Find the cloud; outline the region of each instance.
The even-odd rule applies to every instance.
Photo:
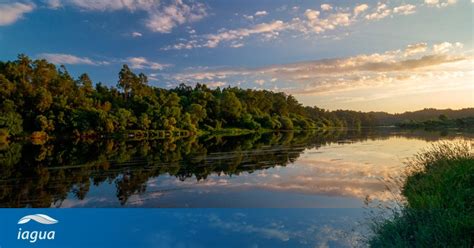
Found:
[[[371,88],[377,88],[417,81],[416,85],[426,81],[436,81],[436,77],[457,77],[467,74],[464,64],[472,62],[472,58],[466,55],[454,53],[455,49],[462,47],[462,43],[452,43],[446,42],[435,44],[431,50],[427,43],[422,42],[409,45],[404,49],[392,50],[381,53],[365,54],[350,57],[340,58],[324,59],[263,67],[249,68],[206,69],[202,70],[188,71],[172,75],[170,80],[177,83],[213,81],[224,77],[229,84],[237,82],[251,82],[247,87],[252,87],[252,83],[265,85],[268,90],[277,88],[288,93],[302,95],[315,94]],[[439,69],[451,66],[449,70]]]
[[[321,10],[325,11],[329,11],[333,9],[333,7],[329,4],[321,4],[320,6]]]
[[[119,0],[71,0],[67,2],[84,10],[97,11],[108,11],[127,10],[131,11],[142,10],[148,10],[152,8],[156,5],[157,1],[151,0],[127,0],[125,1]]]
[[[48,8],[53,9],[57,9],[63,6],[62,5],[62,4],[60,0],[47,0],[45,1],[46,3]]]
[[[24,14],[31,12],[34,10],[36,6],[32,3],[21,3],[18,2],[14,3],[0,3],[0,26],[4,26],[12,24],[23,17]]]
[[[397,14],[408,15],[412,14],[416,12],[416,6],[414,5],[409,4],[405,4],[394,8],[393,11],[393,12]]]
[[[449,6],[457,3],[457,0],[426,0],[424,1],[426,5],[432,7],[436,7],[440,8]]]
[[[406,49],[405,50],[404,54],[405,56],[409,56],[424,52],[426,51],[428,47],[427,43],[423,42],[419,43],[413,44],[408,45]]]
[[[244,13],[243,17],[248,20],[250,21],[254,19],[255,18],[251,15],[245,15]]]
[[[207,34],[200,37],[200,39],[194,39],[186,42],[182,42],[162,48],[162,50],[172,50],[189,49],[206,47],[209,48],[213,48],[217,47],[221,43],[226,42],[230,42],[231,46],[235,48],[242,47],[244,43],[240,42],[235,43],[235,41],[239,41],[249,36],[254,35],[262,35],[266,38],[272,38],[278,36],[280,31],[286,29],[286,24],[282,21],[278,20],[268,23],[262,23],[246,28],[235,29],[227,30],[223,30],[217,33],[213,34]]]
[[[204,4],[194,1],[187,3],[182,0],[172,0],[171,2],[167,2],[154,0],[104,0],[100,1],[94,0],[70,0],[68,3],[83,10],[90,11],[101,11],[105,12],[111,11],[126,10],[130,12],[136,12],[140,11],[146,13],[145,24],[152,32],[170,33],[176,26],[197,21],[207,16],[207,9]]]
[[[320,18],[320,12],[312,9],[306,9],[305,14],[307,20],[302,23],[308,29],[318,34],[324,32],[328,30],[332,30],[339,26],[347,26],[351,24],[351,13],[340,12],[331,14],[325,18]]]
[[[240,29],[223,31],[219,33],[206,35],[206,42],[202,45],[205,47],[213,48],[218,46],[220,42],[239,40],[245,37],[252,35],[263,34],[267,37],[272,37],[278,35],[278,31],[283,30],[285,26],[284,22],[278,20],[270,23],[264,23],[258,24],[250,28],[244,28]]]
[[[55,53],[41,53],[37,57],[45,59],[52,63],[56,64],[81,65],[88,65],[97,66],[115,64],[124,63],[129,64],[132,69],[141,69],[162,70],[166,68],[172,66],[169,64],[163,64],[156,62],[150,61],[144,57],[131,57],[124,59],[111,59],[107,61],[102,61],[94,60],[88,57],[81,57],[69,54]]]
[[[294,37],[302,37],[309,38],[320,35],[322,38],[334,37],[338,38],[338,35],[324,34],[331,31],[336,31],[350,26],[363,20],[374,21],[380,20],[390,16],[415,14],[418,5],[410,4],[405,4],[397,6],[389,6],[388,2],[386,3],[379,2],[377,5],[371,8],[368,4],[363,4],[355,5],[352,9],[348,8],[334,7],[329,4],[321,4],[321,11],[313,9],[307,9],[301,14],[298,6],[293,7],[292,14],[297,15],[288,20],[279,20],[254,24],[255,16],[268,15],[267,11],[257,11],[254,16],[250,15],[243,15],[243,18],[253,21],[250,26],[234,29],[227,29],[223,28],[214,33],[210,33],[202,35],[191,35],[189,39],[182,40],[174,44],[163,47],[162,50],[173,50],[203,48],[215,48],[223,44],[235,48],[242,47],[246,38],[253,36],[261,37],[263,41],[278,37],[282,33],[290,34]],[[455,2],[454,0],[446,0],[451,4]]]
[[[148,60],[144,57],[130,57],[126,59],[125,62],[129,63],[131,68],[134,69],[147,69],[158,70],[162,70],[165,68],[171,66],[168,64],[163,64],[155,62],[150,61]]]
[[[155,32],[166,33],[170,33],[173,28],[177,26],[182,24],[194,22],[202,19],[207,16],[206,8],[204,4],[199,3],[185,4],[182,0],[177,0],[172,4],[164,7],[156,11],[149,12],[149,17],[146,21],[146,26],[151,30]]]
[[[253,15],[258,16],[264,16],[268,15],[268,12],[264,10],[262,11],[258,11]]]
[[[365,16],[366,19],[369,20],[377,20],[382,19],[390,15],[392,11],[391,8],[390,10],[386,4],[379,3],[375,11],[375,12],[372,13]]]
[[[356,6],[353,11],[355,17],[356,15],[356,17],[360,14],[366,11],[369,7],[367,4],[361,4],[357,6]]]
[[[80,57],[73,55],[69,54],[53,53],[43,53],[38,55],[39,58],[42,58],[47,60],[52,63],[57,64],[66,64],[77,65],[81,64],[98,66],[99,65],[107,65],[110,63],[106,61],[95,61],[87,57]]]
[[[206,85],[209,87],[213,88],[222,87],[226,85],[228,83],[221,81],[215,81],[213,82],[206,82]]]
[[[433,51],[438,54],[444,54],[449,52],[454,49],[459,49],[463,47],[463,44],[459,42],[454,43],[446,42],[441,42],[443,43],[435,44],[433,46]]]
[[[133,32],[131,33],[132,37],[142,37],[142,33],[138,32]]]

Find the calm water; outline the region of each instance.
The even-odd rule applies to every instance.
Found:
[[[196,227],[187,241],[206,246],[203,237],[218,232],[240,247],[289,247],[326,246],[341,247],[354,246],[367,231],[364,221],[367,201],[389,203],[396,197],[396,191],[387,189],[387,178],[399,176],[404,167],[403,161],[434,142],[442,140],[474,140],[474,135],[469,133],[449,132],[402,131],[388,128],[373,130],[351,131],[270,133],[232,137],[206,137],[171,140],[139,141],[58,141],[40,145],[25,143],[11,143],[0,148],[0,207],[60,207],[64,208],[87,207],[140,207],[243,208],[232,210],[222,210],[187,213],[186,217],[176,214],[161,216],[171,222],[162,232],[171,232],[173,227],[185,229]],[[172,235],[162,235],[160,242],[177,242]],[[251,210],[247,208],[281,208],[282,213],[275,209],[268,211]],[[239,238],[243,234],[247,235],[245,239]]]

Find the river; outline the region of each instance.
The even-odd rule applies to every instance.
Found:
[[[176,229],[207,223],[207,227],[226,232],[231,241],[233,235],[247,233],[247,239],[237,239],[230,243],[238,247],[248,247],[262,242],[273,247],[323,246],[327,245],[338,247],[353,246],[361,240],[367,231],[367,212],[376,205],[391,205],[399,198],[397,187],[392,181],[403,176],[405,160],[438,141],[474,140],[474,134],[452,131],[409,131],[392,128],[315,132],[287,132],[254,134],[232,137],[210,136],[148,141],[138,140],[57,140],[39,145],[26,142],[3,144],[0,148],[0,207],[13,208],[23,207],[64,208],[92,207],[103,208],[115,207],[122,208],[138,207],[143,208],[222,208],[214,211],[207,209],[198,210],[193,218],[188,218]],[[195,233],[196,239],[204,237]]]

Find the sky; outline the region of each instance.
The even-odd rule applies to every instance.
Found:
[[[291,94],[305,105],[316,106],[330,110],[343,109],[370,111],[405,112],[429,107],[457,109],[474,106],[474,79],[473,26],[474,0],[426,0],[344,1],[218,0],[78,0],[10,1],[0,0],[0,60],[14,60],[21,52],[35,59],[44,58],[58,65],[64,65],[74,77],[87,72],[93,80],[111,86],[116,86],[119,69],[126,63],[136,72],[143,72],[148,76],[149,84],[157,87],[172,88],[182,83],[193,85],[199,82],[214,87],[236,87],[271,90]]]

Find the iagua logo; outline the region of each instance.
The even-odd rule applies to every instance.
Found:
[[[55,231],[23,231],[22,228],[19,228],[17,238],[19,240],[27,240],[31,243],[35,243],[38,240],[54,240],[55,238]],[[28,215],[21,218],[18,222],[18,224],[22,225],[27,223],[31,221],[34,221],[38,223],[46,225],[50,225],[58,223],[58,221],[54,219],[49,216],[42,214],[36,214],[34,215]]]

